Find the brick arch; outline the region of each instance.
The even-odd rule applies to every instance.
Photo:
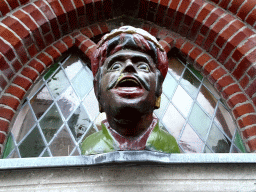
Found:
[[[176,47],[186,58],[192,62],[197,69],[207,76],[227,101],[241,129],[243,136],[250,151],[256,151],[256,115],[255,111],[256,99],[256,68],[254,64],[256,60],[256,35],[254,29],[245,22],[240,21],[239,16],[220,8],[220,2],[217,6],[204,0],[140,0],[138,6],[134,8],[133,18],[144,19],[140,21],[147,23],[140,26],[158,37],[167,50]],[[71,46],[76,46],[89,56],[95,48],[89,38],[109,31],[106,23],[96,23],[117,16],[113,12],[113,1],[109,0],[37,0],[32,2],[27,2],[19,10],[17,7],[12,10],[1,19],[0,32],[0,59],[1,63],[0,86],[2,90],[0,102],[0,148],[4,142],[9,125],[24,95],[37,77],[57,58],[67,49]],[[109,26],[113,27],[110,20]]]

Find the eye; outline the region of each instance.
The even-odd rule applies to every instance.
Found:
[[[119,63],[115,63],[111,66],[110,70],[118,70],[123,66]]]
[[[140,64],[138,67],[138,69],[148,72],[149,72],[149,66],[147,64],[143,63],[144,64]]]

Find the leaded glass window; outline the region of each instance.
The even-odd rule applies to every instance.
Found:
[[[93,78],[91,70],[89,68],[89,62],[80,58],[78,54],[71,54],[61,61],[54,64],[42,78],[34,86],[28,95],[17,116],[10,133],[4,151],[3,158],[45,157],[58,156],[77,156],[82,154],[79,146],[84,139],[93,133],[101,129],[100,122],[105,119],[105,113],[99,113],[98,103],[93,91]],[[163,85],[163,93],[161,97],[161,107],[154,113],[158,118],[163,129],[172,134],[177,140],[181,150],[186,153],[229,153],[246,152],[243,143],[236,126],[227,108],[221,99],[218,93],[206,79],[188,63],[181,62],[178,58],[169,58],[169,70]]]

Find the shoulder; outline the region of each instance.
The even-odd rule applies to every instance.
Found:
[[[83,141],[81,145],[81,149],[82,155],[89,155],[103,153],[114,151],[113,146],[112,144],[111,146],[111,141],[108,140],[104,134],[102,130],[89,136]]]
[[[176,140],[172,135],[161,129],[160,129],[158,125],[157,125],[152,132],[147,142],[149,146],[155,150],[166,153],[180,153],[180,150]]]

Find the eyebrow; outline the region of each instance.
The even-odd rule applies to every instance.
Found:
[[[122,54],[120,55],[115,56],[112,58],[111,59],[108,64],[108,67],[112,65],[115,61],[124,61],[126,60],[128,55]],[[139,61],[141,60],[145,62],[150,64],[150,62],[148,58],[146,56],[142,55],[133,55],[129,58],[133,61]]]

